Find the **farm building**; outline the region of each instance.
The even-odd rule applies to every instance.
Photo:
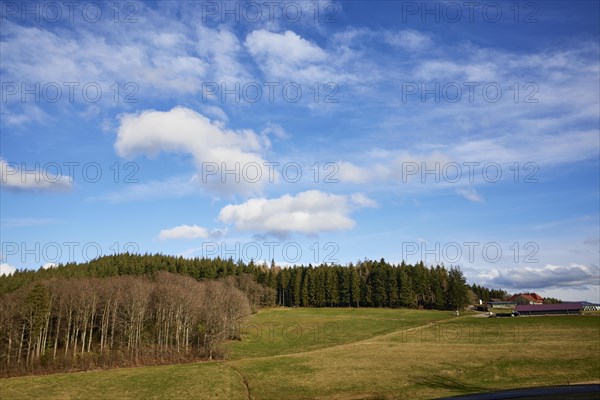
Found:
[[[488,309],[495,309],[499,308],[510,309],[514,308],[517,304],[516,302],[512,301],[491,301],[486,303]]]
[[[530,316],[535,315],[581,315],[583,308],[581,301],[576,303],[545,304],[525,305],[518,305],[515,307],[515,311],[519,312],[520,315],[526,315]]]
[[[541,296],[535,293],[518,293],[520,294],[515,294],[508,299],[508,301],[519,302],[519,300],[526,302],[531,305],[536,304],[543,304],[544,300],[545,299]]]

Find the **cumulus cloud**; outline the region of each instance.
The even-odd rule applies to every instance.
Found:
[[[13,274],[16,270],[16,267],[12,266],[7,263],[0,263],[0,276],[4,275],[8,276]]]
[[[190,239],[205,238],[209,237],[209,232],[206,228],[195,225],[181,225],[170,229],[161,230],[158,237],[160,240],[181,239]]]
[[[52,262],[48,262],[48,263],[43,264],[41,268],[45,269],[49,269],[53,268],[57,266],[57,264]]]
[[[257,198],[251,199],[242,204],[225,206],[220,212],[218,219],[225,223],[234,224],[235,228],[241,231],[253,231],[281,236],[293,232],[308,234],[315,234],[320,232],[346,230],[354,227],[356,222],[349,217],[352,206],[373,206],[374,202],[363,195],[359,194],[354,196],[336,195],[315,190],[311,190],[292,195],[287,194],[275,199]]]
[[[486,284],[496,287],[502,287],[516,289],[524,289],[528,290],[550,288],[582,287],[596,285],[600,285],[600,272],[597,266],[572,263],[567,266],[554,265],[548,264],[542,267],[530,267],[512,268],[500,270],[495,269],[486,274],[480,276],[485,279]]]
[[[226,129],[221,122],[213,122],[201,114],[185,107],[177,107],[165,112],[149,110],[136,114],[121,115],[115,147],[118,154],[123,157],[130,157],[140,153],[152,157],[161,152],[174,152],[190,154],[194,160],[197,171],[194,181],[204,187],[224,194],[260,192],[262,185],[269,181],[269,176],[262,171],[265,161],[261,156],[271,146],[268,138],[249,129],[235,130]],[[236,171],[236,174],[225,174],[226,171]]]
[[[7,162],[0,158],[1,187],[11,190],[18,191],[30,191],[34,190],[49,191],[59,191],[68,190],[72,187],[72,183],[70,177],[59,175],[55,175],[50,171],[50,167],[46,168],[40,168],[39,164],[36,164],[36,168],[31,168],[31,166],[25,163],[21,164]]]

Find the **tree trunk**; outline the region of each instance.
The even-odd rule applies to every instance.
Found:
[[[17,364],[20,364],[21,360],[22,351],[24,338],[25,326],[25,321],[23,324],[21,336],[19,346],[18,353]]]
[[[62,307],[59,312],[57,323],[55,338],[55,340],[53,352],[53,359],[56,359],[57,350],[60,332],[60,328],[62,315]]]
[[[72,310],[71,306],[69,306],[69,310],[68,323],[66,333],[66,339],[64,344],[65,348],[65,352],[64,357],[66,358],[68,354],[68,350],[71,340],[72,319]]]
[[[88,342],[87,351],[89,353],[91,349],[91,345],[93,336],[93,331],[95,314],[95,310],[93,310],[91,316],[90,325]]]

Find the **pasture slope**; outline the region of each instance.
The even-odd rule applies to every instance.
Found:
[[[600,381],[600,316],[508,318],[503,319],[475,318],[472,313],[456,317],[450,312],[395,309],[280,309],[264,310],[250,317],[241,330],[243,340],[228,344],[228,359],[224,361],[48,375],[0,379],[0,399],[326,399],[424,399],[510,388]]]

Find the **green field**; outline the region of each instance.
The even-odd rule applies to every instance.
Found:
[[[389,309],[298,309],[266,309],[250,317],[241,329],[243,340],[228,344],[228,356],[226,361],[167,366],[132,368],[103,371],[0,379],[0,399],[73,399],[77,398],[110,399],[150,399],[154,398],[201,399],[296,399],[319,398],[352,399],[413,399],[430,398],[507,388],[600,381],[600,316],[494,318],[476,318],[472,313],[456,317],[447,312]]]

